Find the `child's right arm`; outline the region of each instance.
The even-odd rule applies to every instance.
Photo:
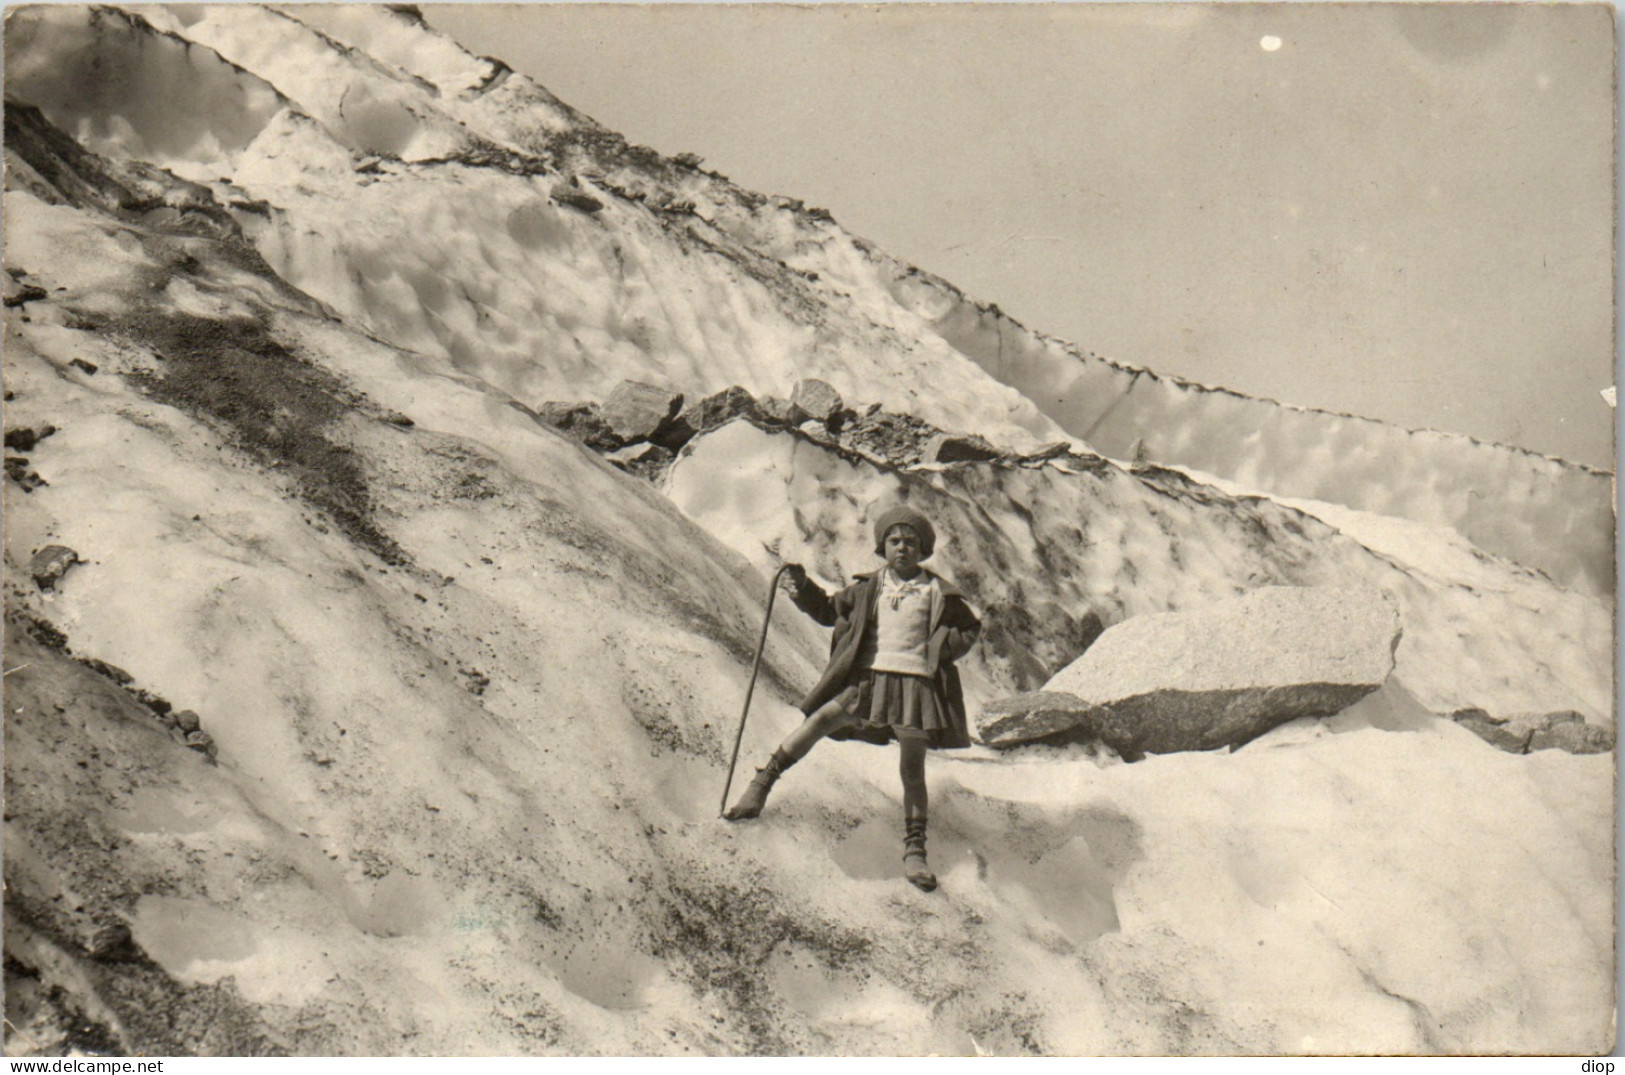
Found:
[[[802,565],[792,562],[785,573],[784,586],[791,599],[799,609],[823,626],[834,626],[838,617],[834,601],[817,583],[810,579]]]

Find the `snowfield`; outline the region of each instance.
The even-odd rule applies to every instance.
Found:
[[[916,274],[797,202],[765,198],[621,140],[498,62],[472,56],[401,9],[32,7],[7,19],[4,385],[6,1050],[20,1054],[1604,1054],[1615,1043],[1614,754],[1502,750],[1451,717],[1471,708],[1496,721],[1573,712],[1595,729],[1613,729],[1612,513],[1604,475],[1552,459],[1163,382],[1143,413],[1132,397],[1101,425],[1092,392],[1055,397],[1086,361]],[[1121,759],[1093,743],[947,752],[931,760],[933,894],[904,883],[896,751],[825,743],[785,777],[761,820],[728,826],[715,817],[772,571],[797,560],[830,587],[875,564],[867,528],[873,504],[900,495],[929,512],[942,535],[933,565],[973,594],[987,631],[965,668],[971,705],[1041,684],[1087,646],[1090,624],[1195,607],[1267,586],[1367,586],[1392,596],[1404,628],[1388,683],[1336,717],[1292,721],[1237,749]],[[856,413],[872,405],[989,441],[997,459],[900,466],[838,450],[815,429],[737,420],[696,435],[651,482],[534,418],[546,401],[600,400],[628,377],[699,397],[735,385],[780,398],[809,376],[828,381]],[[782,601],[775,609],[735,786],[801,717],[794,704],[822,670],[829,635]],[[984,332],[1022,341],[1020,371],[988,363]],[[55,545],[79,561],[53,579],[34,561]],[[1422,509],[1472,481],[1473,503]]]

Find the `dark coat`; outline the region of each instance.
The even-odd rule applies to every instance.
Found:
[[[855,679],[857,658],[866,633],[874,630],[880,572],[855,575],[857,581],[831,597],[810,580],[790,593],[795,605],[817,622],[833,628],[830,662],[820,680],[799,706],[808,716],[833,699]],[[956,728],[938,745],[946,748],[970,746],[967,716],[959,674],[953,663],[970,651],[979,637],[980,621],[972,611],[964,594],[945,579],[933,574],[943,598],[930,623],[926,658]],[[831,738],[849,738],[837,731]]]

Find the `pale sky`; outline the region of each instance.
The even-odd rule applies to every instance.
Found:
[[[743,187],[828,208],[846,229],[1000,307],[1031,328],[1151,370],[1289,402],[1478,436],[1611,469],[1613,418],[1598,391],[1613,382],[1613,9],[1606,5],[1162,5],[562,5],[425,6],[429,21],[476,52],[500,57],[598,121],[667,155],[692,150]]]

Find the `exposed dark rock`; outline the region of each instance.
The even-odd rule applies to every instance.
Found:
[[[837,449],[841,447],[836,439],[825,425],[815,419],[804,419],[796,427],[799,433],[818,444]]]
[[[555,184],[549,195],[553,201],[591,214],[601,211],[604,207],[604,203],[581,187],[573,175],[569,180]]]
[[[1080,730],[1102,726],[1110,716],[1099,707],[1091,705],[1075,695],[1063,692],[1035,691],[997,699],[984,706],[978,722],[978,738],[989,745],[1002,746],[1060,738],[1073,739],[1088,739],[1087,733],[1079,734]]]
[[[480,59],[489,65],[489,69],[478,84],[466,93],[471,97],[483,96],[503,86],[513,74],[513,69],[505,62],[495,57],[481,55]]]
[[[66,654],[69,649],[67,636],[51,624],[32,615],[22,614],[20,618],[26,634],[35,641],[53,650]]]
[[[33,490],[50,484],[36,472],[29,469],[29,460],[25,457],[6,456],[4,460],[4,472],[7,478],[18,484],[25,493],[31,493]]]
[[[683,413],[696,431],[702,431],[717,427],[740,415],[755,416],[758,412],[757,401],[743,386],[735,385],[707,397],[685,409]]]
[[[910,415],[889,413],[874,406],[841,430],[840,438],[842,445],[867,457],[894,466],[908,466],[920,461],[924,446],[936,432],[935,427]]]
[[[1399,615],[1390,598],[1376,590],[1272,587],[1200,609],[1131,618],[1105,631],[1087,653],[1047,682],[1041,702],[1029,723],[1021,706],[1001,700],[985,708],[978,721],[978,736],[990,745],[1004,746],[1061,735],[1083,741],[1099,739],[1126,756],[1240,746],[1284,722],[1303,717],[1334,715],[1380,687],[1391,671],[1400,633]]]
[[[195,730],[185,733],[185,745],[189,748],[205,755],[211,761],[217,760],[218,748],[210,735],[206,732],[199,730]]]
[[[1103,457],[1095,454],[1082,454],[1069,452],[1055,459],[1065,470],[1075,473],[1091,473],[1100,474],[1113,469],[1113,464]]]
[[[1000,457],[1000,451],[980,436],[939,433],[930,440],[922,454],[922,461],[928,463],[945,463],[992,460]]]
[[[608,453],[604,457],[621,470],[652,481],[657,480],[675,457],[675,452],[661,445],[645,443],[636,443]]]
[[[858,421],[859,417],[858,413],[852,408],[844,407],[838,410],[826,420],[824,424],[831,433],[838,435]]]
[[[1497,748],[1512,753],[1527,754],[1533,729],[1526,725],[1517,725],[1504,718],[1493,717],[1484,710],[1476,708],[1461,709],[1451,715],[1453,720]]]
[[[38,442],[47,438],[57,431],[54,426],[46,425],[37,430],[25,426],[8,430],[4,434],[4,446],[8,449],[26,453],[32,451]]]
[[[1023,462],[1042,462],[1068,455],[1071,449],[1070,445],[1064,440],[1047,444],[1032,452],[1024,454],[1021,458]]]
[[[655,442],[676,418],[683,404],[683,394],[642,382],[626,380],[619,383],[602,405],[600,415],[619,444],[647,441]]]
[[[491,681],[490,676],[477,669],[458,668],[459,674],[464,678],[464,688],[477,697],[483,696],[490,685]]]
[[[173,705],[165,699],[141,688],[131,686],[127,688],[136,699],[162,721],[173,716]]]
[[[104,677],[122,686],[130,686],[134,681],[134,676],[119,667],[95,658],[81,657],[78,661]]]
[[[599,404],[592,402],[560,402],[550,401],[542,404],[536,412],[525,409],[536,421],[552,426],[588,447],[601,451],[608,451],[620,447],[623,441],[617,437],[603,416]],[[524,406],[515,402],[516,407]]]
[[[776,396],[768,395],[757,400],[758,414],[763,421],[770,424],[787,426],[794,425],[796,420],[793,406],[790,401]]]
[[[815,378],[808,378],[798,382],[794,387],[790,401],[799,421],[812,419],[829,424],[842,409],[844,403],[838,392],[826,382]]]
[[[695,435],[717,427],[738,416],[758,417],[760,413],[756,399],[743,387],[736,385],[686,405],[680,414],[653,440],[665,448],[676,451]]]
[[[649,193],[645,198],[645,203],[652,211],[677,215],[694,215],[696,210],[696,204],[693,200],[676,198],[670,192],[658,189]]]
[[[1610,727],[1588,724],[1579,713],[1553,714],[1545,726],[1532,732],[1528,750],[1558,749],[1577,754],[1607,753],[1615,748],[1616,732]]]
[[[80,370],[88,375],[93,375],[98,372],[99,366],[84,359],[76,357],[71,360],[69,365]]]
[[[1479,708],[1465,708],[1451,713],[1451,719],[1497,748],[1511,753],[1524,754],[1543,749],[1557,749],[1577,754],[1604,753],[1615,749],[1616,733],[1611,727],[1587,723],[1583,715],[1572,710],[1541,714],[1524,714],[1507,717],[1495,716]]]
[[[30,575],[42,591],[51,591],[73,566],[83,562],[74,550],[65,546],[53,544],[43,547],[34,554],[30,561]]]
[[[3,305],[8,308],[21,306],[29,302],[45,299],[49,295],[46,290],[33,284],[14,279],[9,273],[4,275],[4,284]]]

